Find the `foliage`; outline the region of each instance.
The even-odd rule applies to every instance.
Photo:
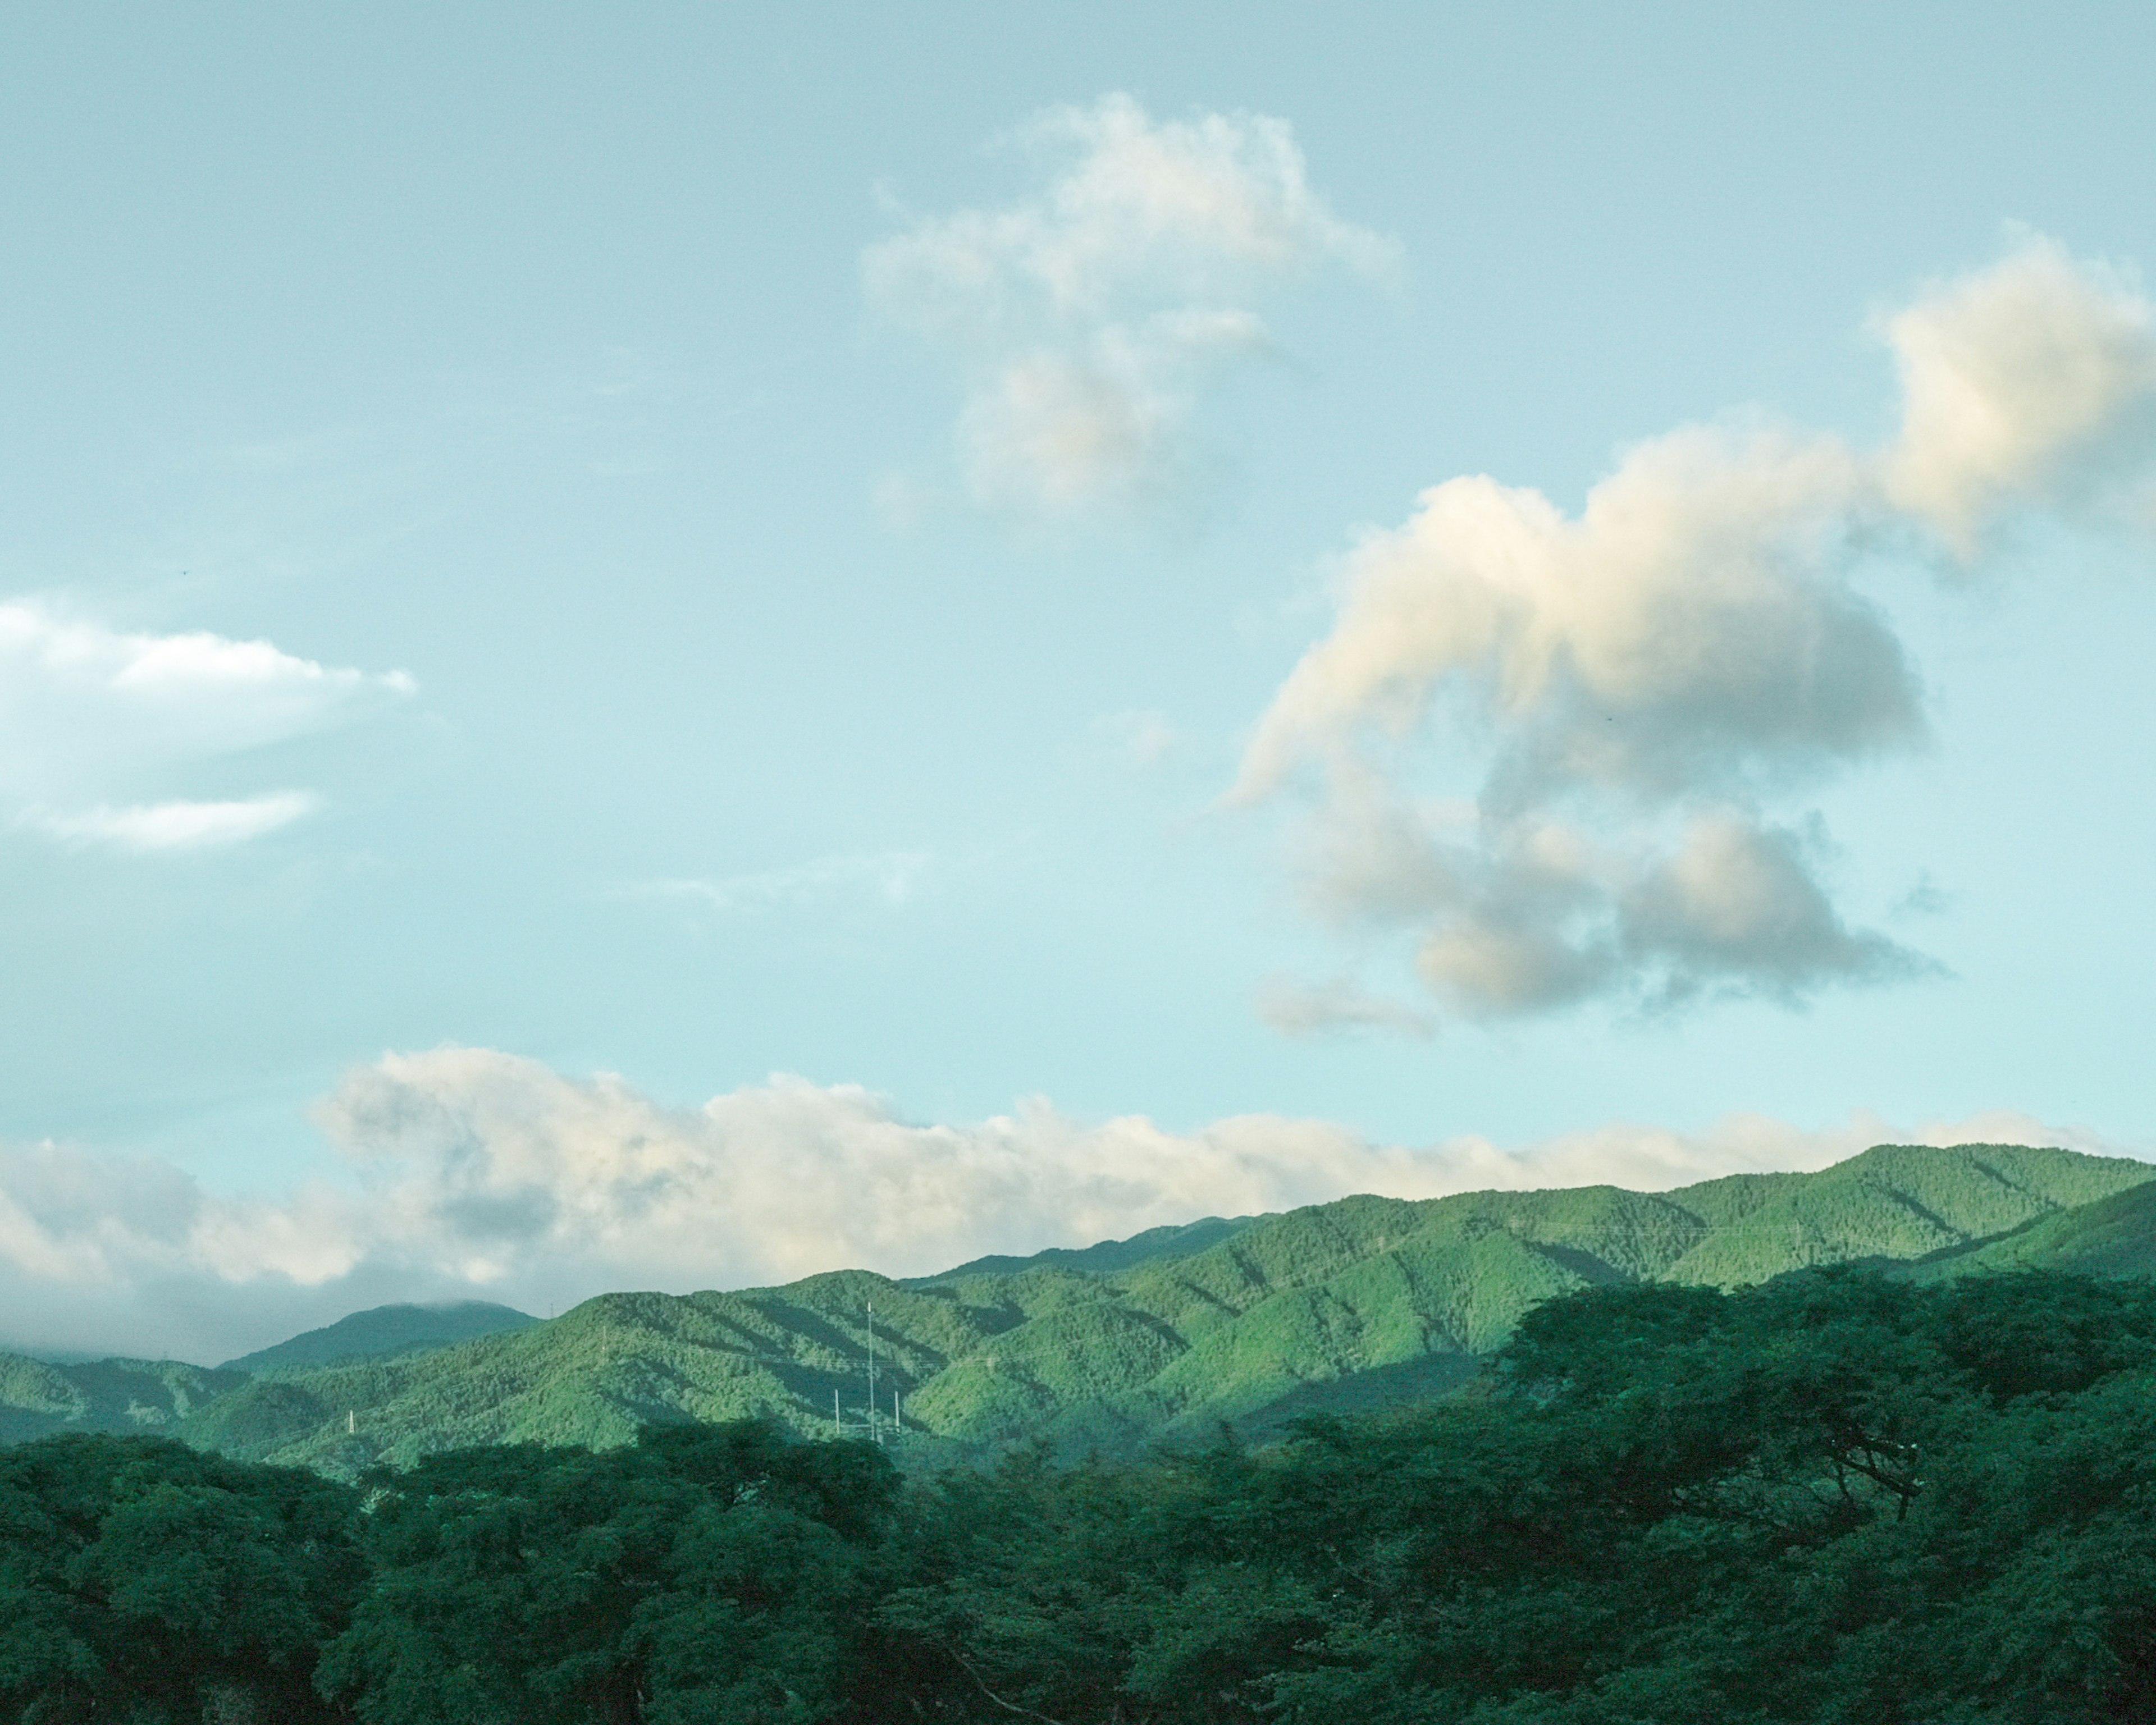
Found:
[[[868,1445],[802,1445],[755,1422],[717,1428],[675,1426],[646,1430],[635,1446],[599,1454],[523,1445],[454,1452],[381,1481],[367,1531],[376,1586],[326,1657],[321,1681],[369,1725],[430,1725],[436,1721],[810,1721],[832,1717],[841,1705],[866,1612],[870,1558],[896,1482],[882,1455]]]
[[[1681,1287],[1589,1289],[1537,1308],[1476,1394],[1368,1421],[1314,1420],[1274,1450],[1213,1450],[1133,1467],[1054,1471],[1035,1454],[927,1486],[908,1583],[888,1597],[886,1619],[943,1655],[947,1670],[929,1717],[1111,1721],[1595,1722],[2055,1722],[2148,1718],[2156,1696],[2156,1290],[2035,1273],[1928,1287],[1834,1270],[1734,1294]]]
[[[139,1725],[191,1725],[210,1712],[296,1722],[329,1716],[312,1687],[320,1645],[341,1629],[366,1576],[354,1536],[356,1502],[350,1489],[304,1472],[247,1466],[192,1450],[170,1440],[69,1434],[0,1452],[0,1711],[22,1721],[130,1720]]]
[[[799,1441],[770,1420],[649,1426],[609,1450],[512,1444],[435,1455],[352,1487],[140,1438],[63,1435],[0,1454],[0,1717],[21,1721],[354,1718],[368,1725],[880,1725],[901,1720],[1101,1725],[2089,1725],[2156,1717],[2156,1285],[2028,1271],[1929,1283],[1848,1266],[1798,1271],[1744,1290],[1613,1281],[1544,1300],[1466,1391],[1367,1418],[1310,1418],[1269,1447],[1231,1435],[1138,1461],[1060,1463],[1045,1441],[909,1482],[870,1444]]]

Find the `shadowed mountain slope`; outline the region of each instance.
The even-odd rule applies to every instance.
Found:
[[[2148,1277],[2156,1275],[2156,1182],[2136,1186],[2072,1209],[2046,1214],[1991,1240],[1948,1250],[1911,1265],[1906,1273],[1913,1279],[1929,1281],[1992,1271],[2041,1268],[2108,1277]]]
[[[203,1368],[179,1362],[116,1358],[60,1365],[13,1354],[0,1354],[0,1443],[21,1441],[69,1430],[173,1435],[180,1422],[249,1384],[245,1373]]]
[[[988,1259],[903,1284],[864,1271],[832,1272],[773,1289],[599,1296],[554,1320],[419,1353],[233,1378],[209,1373],[176,1419],[182,1436],[247,1458],[305,1464],[340,1474],[466,1444],[518,1440],[614,1445],[649,1422],[768,1415],[803,1433],[866,1426],[868,1358],[877,1361],[876,1421],[889,1431],[896,1394],[901,1457],[928,1466],[1041,1436],[1065,1453],[1126,1452],[1152,1441],[1203,1435],[1224,1419],[1255,1435],[1296,1415],[1429,1395],[1464,1381],[1536,1301],[1585,1285],[1665,1281],[1741,1286],[1810,1266],[1851,1261],[1897,1264],[1927,1277],[2030,1262],[2113,1274],[2156,1268],[2156,1166],[2051,1149],[1974,1145],[1948,1147],[1880,1146],[1819,1173],[1733,1176],[1656,1194],[1606,1187],[1468,1194],[1420,1203],[1364,1196],[1275,1215],[1202,1223],[1029,1260]],[[24,1384],[56,1409],[62,1391]]]

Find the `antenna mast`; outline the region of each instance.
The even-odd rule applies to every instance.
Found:
[[[867,1303],[867,1391],[866,1425],[868,1439],[880,1445],[882,1440],[879,1427],[876,1394],[876,1365],[873,1306],[871,1301]]]

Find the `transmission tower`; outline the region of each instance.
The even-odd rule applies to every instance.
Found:
[[[884,1442],[880,1424],[876,1390],[876,1358],[873,1305],[870,1301],[866,1306],[867,1324],[867,1383],[866,1429],[869,1440],[880,1445]]]
[[[903,1430],[901,1390],[895,1384],[890,1389],[891,1406],[887,1420],[880,1409],[878,1392],[878,1362],[873,1302],[865,1306],[866,1329],[866,1397],[863,1409],[862,1433],[869,1440],[881,1446]],[[833,1388],[833,1440],[843,1440],[845,1435],[842,1389]]]

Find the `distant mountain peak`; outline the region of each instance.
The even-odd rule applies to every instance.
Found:
[[[392,1358],[529,1327],[541,1321],[511,1307],[475,1299],[425,1303],[397,1302],[352,1313],[333,1323],[225,1363],[222,1369],[258,1373],[267,1370],[324,1366],[351,1360]]]

